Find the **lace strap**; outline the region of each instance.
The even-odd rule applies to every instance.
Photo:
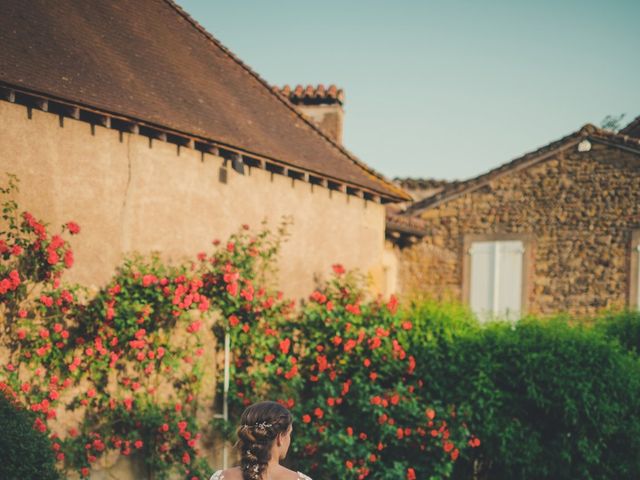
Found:
[[[303,473],[301,472],[297,472],[298,476],[298,480],[312,480],[312,479]]]
[[[222,470],[219,470],[215,472],[210,479],[211,480],[223,480],[224,478],[223,473],[222,475]]]

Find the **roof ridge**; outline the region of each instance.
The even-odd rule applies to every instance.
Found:
[[[637,127],[640,127],[640,115],[639,115],[628,124],[624,127],[617,133],[621,134],[626,134]]]
[[[512,168],[523,165],[527,166],[538,161],[555,152],[565,144],[571,141],[576,144],[579,139],[605,137],[625,144],[632,144],[640,154],[640,138],[631,137],[627,135],[617,133],[597,127],[592,124],[587,123],[578,130],[540,147],[533,151],[515,158],[475,177],[447,186],[439,193],[415,203],[407,208],[406,213],[410,215],[420,210],[431,207],[462,194],[466,193],[471,189],[478,188],[497,176],[507,172]]]
[[[301,113],[281,94],[273,91],[273,87],[269,83],[225,46],[209,32],[185,10],[181,7],[173,0],[163,0],[210,41],[212,42],[234,61],[266,88],[267,91],[277,99],[314,131],[336,148],[349,159],[359,167],[387,186],[391,190],[395,192],[401,198],[408,201],[411,197],[402,189],[395,185],[381,174],[376,171],[359,160],[345,148],[332,139],[310,120]]]
[[[620,141],[620,142],[633,145],[640,148],[640,137],[631,136],[625,133],[617,132],[600,128],[597,128],[595,132],[590,135],[597,136],[601,136]],[[638,119],[640,125],[640,116]]]
[[[587,137],[589,133],[599,129],[591,124],[586,124],[578,130],[557,140],[551,142],[531,152],[526,153],[507,162],[499,165],[480,175],[450,185],[434,196],[428,197],[408,207],[406,214],[412,214],[418,211],[435,205],[452,197],[465,193],[471,188],[477,188],[485,184],[488,179],[507,171],[512,167],[521,164],[526,164],[527,161],[536,161],[546,154],[553,152],[563,143],[580,138]]]

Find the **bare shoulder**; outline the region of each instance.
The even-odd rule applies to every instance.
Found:
[[[236,467],[216,472],[210,480],[242,480],[242,474],[240,468]]]
[[[277,480],[312,480],[302,473],[291,470],[281,466],[277,473]]]

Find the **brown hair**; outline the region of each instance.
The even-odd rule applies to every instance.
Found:
[[[276,438],[280,434],[286,433],[293,421],[292,416],[288,409],[278,403],[270,401],[256,403],[246,408],[241,417],[241,422],[237,430],[238,441],[237,446],[240,450],[241,458],[241,467],[243,480],[261,480],[264,472],[271,457],[271,449]]]

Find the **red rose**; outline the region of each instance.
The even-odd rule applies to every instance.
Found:
[[[232,296],[236,296],[238,292],[238,284],[234,282],[227,285],[226,288],[227,292]]]
[[[80,232],[80,228],[78,224],[75,222],[71,221],[66,224],[66,226],[67,228],[72,235],[78,234]]]
[[[59,262],[59,257],[55,250],[50,250],[48,253],[48,258],[47,260],[49,264],[53,265]]]
[[[279,343],[279,347],[283,354],[287,355],[290,349],[291,342],[289,338],[286,338]]]
[[[334,264],[332,267],[333,270],[336,275],[341,275],[345,273],[345,271],[344,267],[340,264]]]
[[[65,252],[64,257],[64,261],[65,265],[68,269],[72,267],[74,263],[74,260],[73,251],[69,249]]]
[[[306,414],[302,416],[302,419],[303,423],[307,424],[311,422],[311,418],[310,415]]]

